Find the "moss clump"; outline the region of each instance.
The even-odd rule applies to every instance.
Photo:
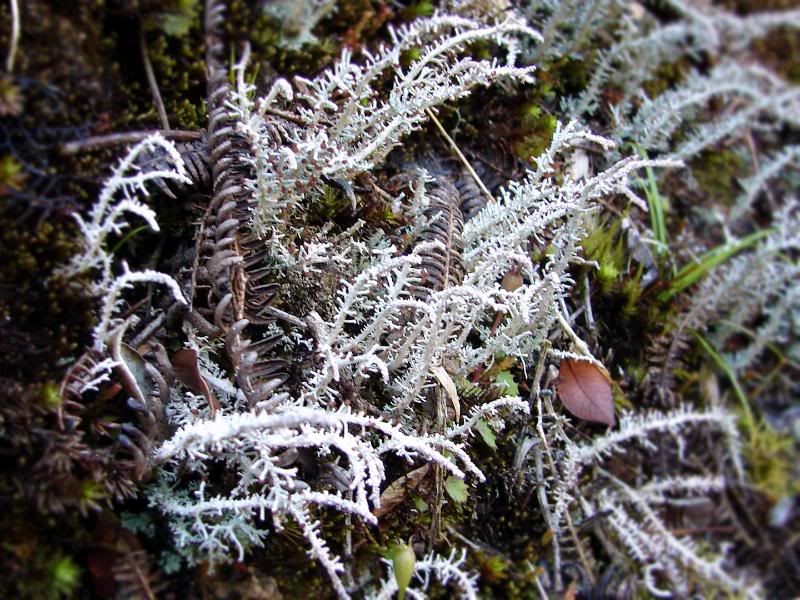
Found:
[[[534,157],[538,156],[548,147],[557,123],[557,118],[543,109],[536,101],[521,106],[518,113],[521,126],[518,138],[513,144],[514,153],[522,160],[529,161]]]
[[[688,61],[683,59],[678,61],[664,63],[658,67],[653,75],[648,81],[644,82],[642,86],[646,94],[652,99],[657,97],[669,89],[674,87],[684,79],[689,68]]]
[[[191,130],[204,128],[207,120],[205,102],[205,68],[204,53],[197,50],[201,47],[201,23],[199,17],[194,18],[194,10],[184,13],[169,11],[163,13],[156,13],[145,21],[147,32],[149,57],[152,64],[171,127]],[[181,27],[170,26],[176,22],[181,24]]]
[[[64,358],[74,355],[88,341],[86,336],[93,322],[94,304],[77,286],[54,275],[56,269],[67,262],[76,250],[74,225],[62,220],[52,218],[32,226],[26,222],[17,222],[15,226],[4,227],[0,233],[0,350],[4,357],[4,371],[18,381],[38,381],[59,378],[61,374],[59,365]],[[7,223],[14,224],[14,215],[6,214]]]
[[[754,428],[749,437],[745,452],[750,468],[750,472],[755,487],[767,495],[771,500],[775,501],[782,497],[800,492],[800,482],[793,457],[795,442],[788,434],[780,434],[767,424],[762,422]]]
[[[744,170],[745,166],[741,157],[731,149],[713,149],[705,151],[690,162],[691,170],[701,190],[711,202],[729,205],[735,200],[738,188],[738,182]]]

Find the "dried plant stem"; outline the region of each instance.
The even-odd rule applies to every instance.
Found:
[[[584,569],[586,576],[593,585],[596,579],[592,571],[584,550],[583,545],[574,527],[569,511],[565,511],[565,518],[569,532],[575,544],[578,553],[579,559]]]
[[[10,76],[13,72],[15,60],[18,49],[21,30],[19,5],[17,0],[10,0],[11,18],[11,32],[9,42],[9,49],[6,62],[6,71]]]
[[[296,327],[304,330],[308,328],[308,324],[299,318],[273,306],[267,306],[262,308],[262,311],[278,319],[288,323]]]
[[[495,199],[475,171],[465,156],[458,147],[454,141],[449,135],[431,109],[425,108],[426,112],[441,134],[456,154],[489,202],[496,203]]]
[[[298,125],[303,126],[307,124],[304,121],[296,115],[289,112],[278,109],[272,107],[268,107],[264,109],[265,113],[280,117]]]
[[[176,130],[150,130],[118,133],[91,137],[66,143],[60,146],[59,151],[62,155],[76,154],[83,151],[128,144],[137,143],[157,133],[168,139],[181,142],[198,140],[202,138],[202,133],[198,131]]]
[[[162,127],[164,130],[170,130],[170,126],[165,108],[158,86],[149,56],[145,33],[143,28],[140,24],[139,33],[140,47],[146,75],[153,97]]]

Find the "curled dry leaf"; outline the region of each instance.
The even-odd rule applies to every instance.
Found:
[[[380,499],[380,505],[373,510],[373,514],[379,518],[392,512],[406,500],[409,494],[418,488],[423,479],[430,469],[430,464],[426,464],[393,481],[381,494]]]
[[[184,348],[173,355],[171,359],[172,366],[175,377],[183,384],[192,391],[203,396],[208,403],[213,415],[219,410],[220,406],[218,401],[212,393],[200,372],[198,364],[197,352],[189,348]]]
[[[599,368],[591,362],[568,359],[563,359],[560,365],[558,381],[558,394],[567,410],[576,417],[589,421],[603,423],[612,427],[615,423],[614,406],[611,387],[607,375]]]
[[[436,366],[432,368],[432,372],[439,383],[441,384],[452,404],[454,412],[454,421],[459,422],[460,420],[460,404],[456,387],[452,379],[445,369],[441,366]]]
[[[115,369],[127,394],[137,400],[143,405],[147,405],[146,399],[153,393],[154,383],[146,368],[146,361],[135,349],[124,343],[120,343],[118,348],[113,349],[114,358],[120,363]]]

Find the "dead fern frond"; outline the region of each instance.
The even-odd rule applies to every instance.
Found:
[[[115,581],[117,585],[116,596],[117,600],[155,600],[162,597],[168,585],[160,571],[154,568],[148,555],[144,549],[127,553],[117,558],[112,569]]]

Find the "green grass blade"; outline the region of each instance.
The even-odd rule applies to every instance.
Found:
[[[662,255],[667,251],[668,243],[664,212],[664,207],[665,203],[659,192],[653,168],[648,165],[645,169],[647,177],[646,185],[644,181],[642,186],[648,203],[648,211],[650,216],[651,228],[658,243],[656,250],[657,255]],[[637,146],[637,150],[641,157],[646,160],[648,157],[646,152],[641,146]]]
[[[734,393],[742,408],[743,414],[743,425],[746,431],[752,435],[755,425],[753,416],[749,401],[744,391],[741,387],[735,374],[732,368],[725,358],[717,352],[715,348],[698,332],[693,332],[694,337],[698,340],[699,344],[710,357],[718,368],[725,374],[732,386]]]
[[[736,254],[752,246],[772,232],[771,228],[758,231],[739,240],[722,245],[712,249],[702,256],[698,262],[684,266],[669,283],[666,289],[658,295],[658,299],[663,302],[670,299],[696,282],[714,268]]]

